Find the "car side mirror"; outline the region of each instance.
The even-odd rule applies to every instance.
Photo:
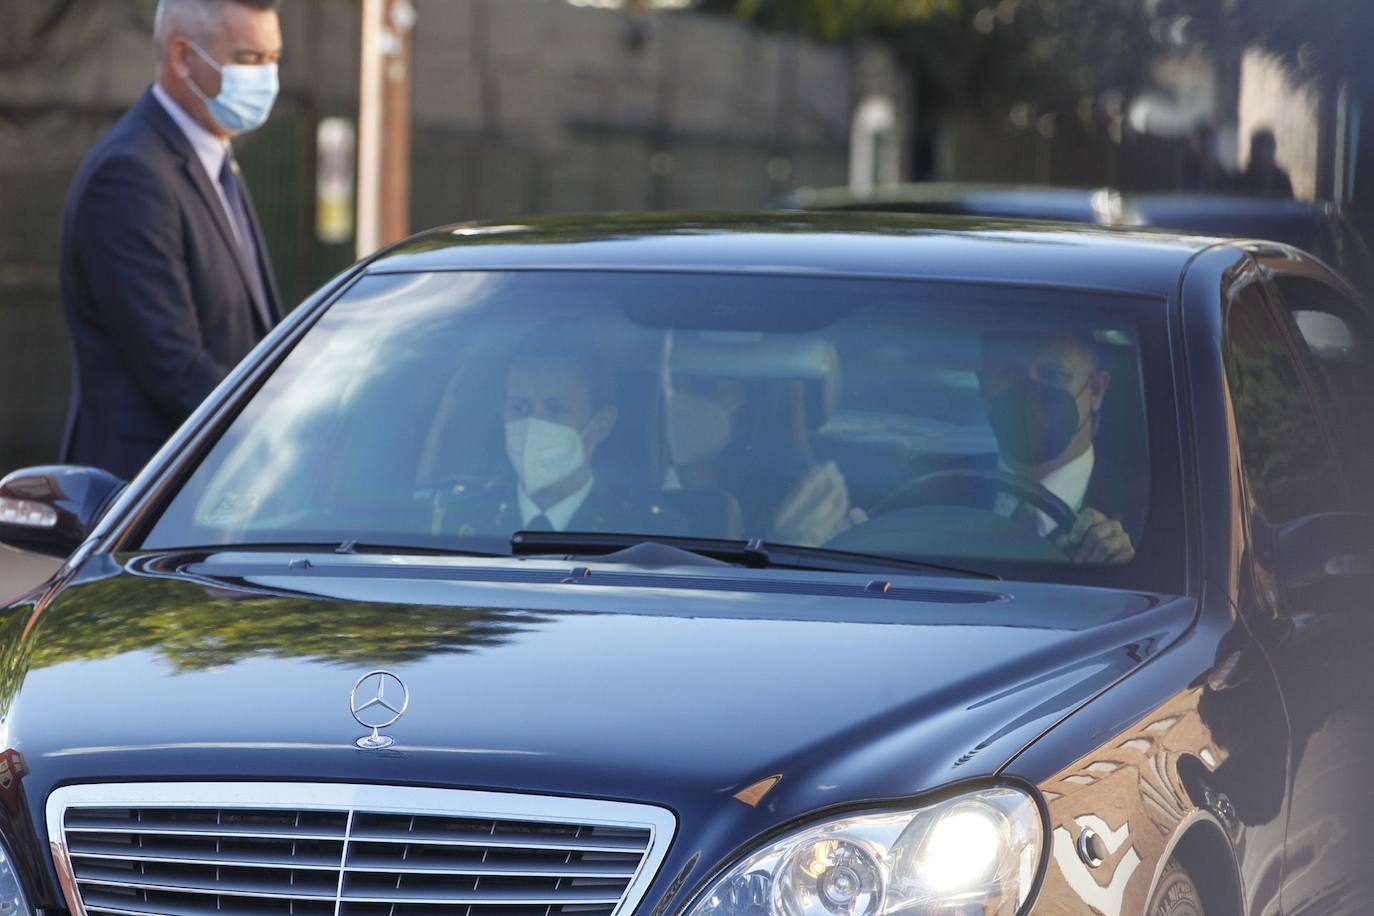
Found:
[[[85,540],[104,511],[125,483],[106,471],[89,467],[63,466],[45,466],[14,471],[0,480],[0,542],[31,551],[62,557],[69,555]]]
[[[1291,595],[1307,604],[1326,605],[1341,603],[1365,592],[1374,581],[1374,515],[1363,513],[1321,513],[1301,518],[1280,527],[1277,532],[1278,572],[1283,588]]]

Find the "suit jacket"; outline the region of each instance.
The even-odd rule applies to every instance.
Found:
[[[1144,528],[1149,500],[1148,482],[1143,475],[1131,473],[1099,452],[1096,456],[1083,503],[1083,508],[1093,508],[1110,518],[1119,520],[1133,542],[1138,544]],[[973,456],[955,463],[954,469],[996,471],[1000,467],[997,454]],[[988,509],[995,505],[995,494],[990,494]]]
[[[1085,495],[1084,507],[1096,509],[1110,518],[1119,520],[1133,542],[1138,544],[1143,531],[1149,506],[1148,479],[1141,474],[1124,473],[1117,465],[1099,455]]]
[[[683,521],[658,495],[615,492],[597,479],[585,500],[566,527],[566,531],[660,534],[683,532]],[[483,487],[466,486],[440,495],[436,508],[434,531],[442,534],[507,536],[524,528],[514,482],[502,482]]]
[[[250,274],[217,191],[185,135],[149,90],[84,159],[69,191],[61,221],[60,292],[74,352],[74,375],[62,461],[100,467],[126,479],[132,477],[223,377],[262,338],[282,313],[257,216],[247,201],[251,231],[263,259],[266,302],[256,301],[248,279]]]

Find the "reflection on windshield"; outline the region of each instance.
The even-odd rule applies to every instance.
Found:
[[[1149,435],[1146,349],[1149,310],[1100,295],[873,281],[536,272],[516,274],[444,273],[366,278],[324,317],[247,407],[163,513],[144,546],[365,541],[505,552],[515,531],[609,532],[768,541],[914,559],[1004,561],[1023,574],[1063,578],[1062,570],[1160,565],[1176,547],[1152,532],[1169,524],[1173,507],[1161,511],[1155,455],[1167,442]]]

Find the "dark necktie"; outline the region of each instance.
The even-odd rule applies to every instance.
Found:
[[[547,516],[541,513],[532,518],[525,527],[527,531],[538,532],[550,532],[555,530]]]
[[[249,285],[254,304],[266,330],[274,325],[269,312],[264,275],[264,266],[260,256],[236,162],[231,153],[227,153],[218,178],[219,183],[224,193],[237,236],[240,257]]]

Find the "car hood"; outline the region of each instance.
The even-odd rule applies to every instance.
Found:
[[[6,611],[1,694],[5,746],[23,756],[30,807],[37,808],[51,786],[62,782],[157,778],[354,780],[597,796],[663,804],[679,812],[716,804],[747,810],[732,797],[762,780],[781,775],[765,806],[772,822],[831,804],[911,795],[955,780],[989,776],[1050,724],[1180,636],[1194,616],[1189,600],[1107,590],[936,577],[890,578],[724,567],[650,570],[538,560],[496,561],[205,553],[96,559],[55,598]],[[350,692],[359,677],[383,667],[409,687],[409,709],[386,732],[397,742],[390,750],[360,750],[354,741],[367,733],[350,714]]]

